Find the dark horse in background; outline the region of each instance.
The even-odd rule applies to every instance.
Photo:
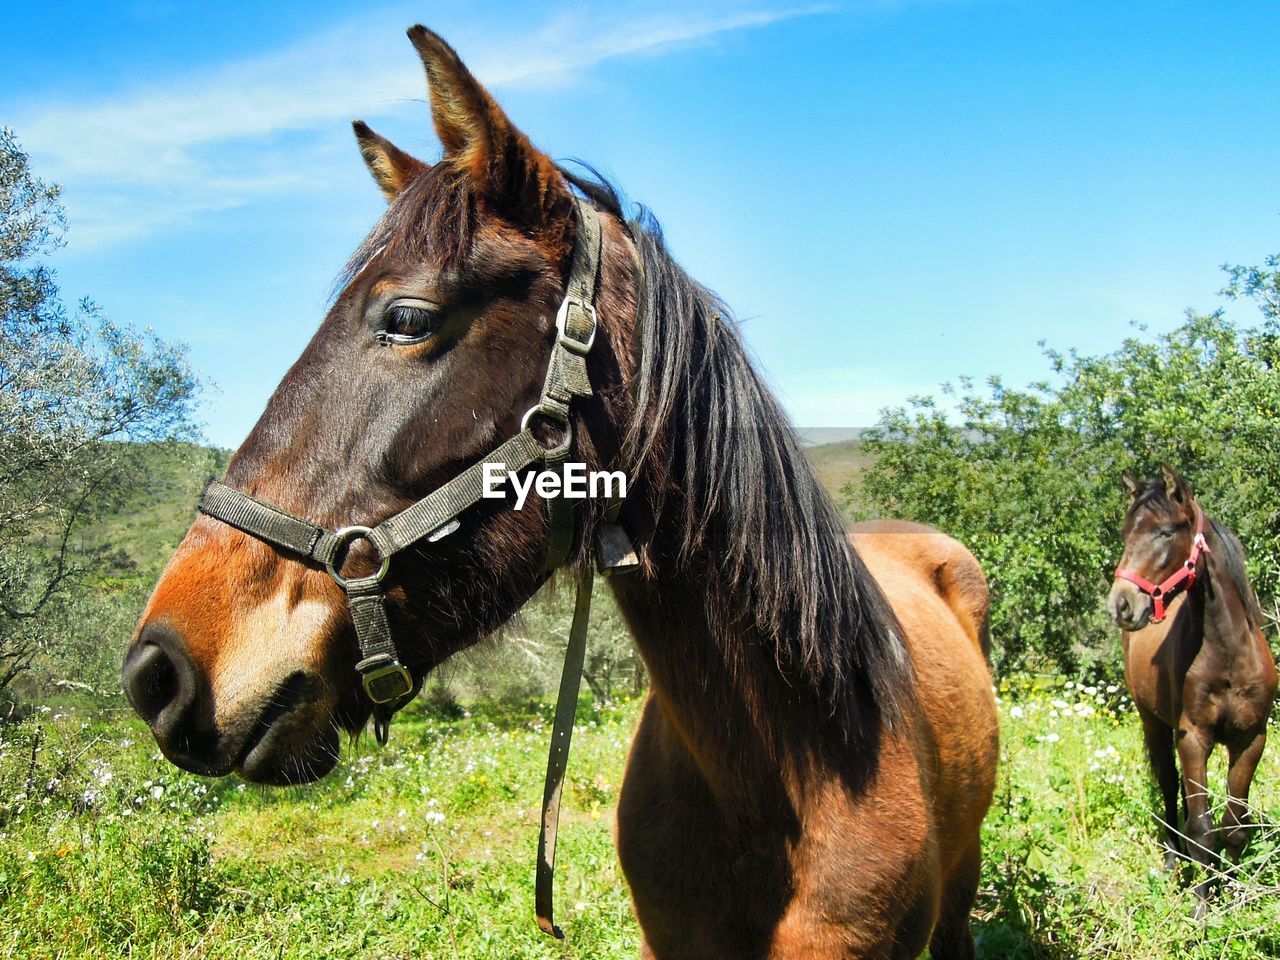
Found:
[[[1165,465],[1161,477],[1140,482],[1125,473],[1124,482],[1132,501],[1123,526],[1124,550],[1107,606],[1113,619],[1121,627],[1128,684],[1143,725],[1145,744],[1164,805],[1166,868],[1173,869],[1182,855],[1207,865],[1216,859],[1216,838],[1207,789],[1207,761],[1216,743],[1228,749],[1227,802],[1219,830],[1228,855],[1238,861],[1249,835],[1247,803],[1250,785],[1265,746],[1267,725],[1277,687],[1277,668],[1262,630],[1262,612],[1246,575],[1244,549],[1231,531],[1200,508],[1187,481]],[[1184,825],[1179,831],[1178,807],[1179,779],[1174,750],[1181,764]],[[1201,912],[1211,884],[1207,877],[1196,886]]]
[[[598,337],[586,360],[593,391],[571,405],[573,457],[595,470],[627,463],[632,483],[620,519],[639,544],[640,570],[609,582],[649,669],[653,686],[630,755],[617,816],[617,845],[649,956],[713,958],[914,957],[928,946],[937,960],[974,956],[968,918],[980,875],[979,830],[993,792],[998,730],[988,666],[987,585],[971,553],[928,527],[881,522],[847,534],[779,407],[751,365],[726,308],[671,260],[653,223],[627,223],[612,189],[569,173],[532,146],[442,40],[420,26],[409,34],[425,66],[443,159],[429,166],[356,123],[359,146],[390,207],[348,266],[344,289],[227,470],[226,485],[327,528],[380,522],[466,469],[518,429],[542,387],[578,232],[574,195],[585,196],[604,233],[597,292]],[[323,569],[206,515],[193,524],[157,585],[126,658],[124,683],[167,758],[190,771],[290,784],[320,778],[338,762],[339,730],[360,731],[371,714],[356,673],[357,638],[342,592]],[[387,616],[415,679],[509,620],[541,585],[548,540],[548,502],[533,495],[523,511],[497,499],[477,502],[450,536],[397,553],[386,575]],[[581,575],[606,507],[587,502],[569,565]],[[377,567],[362,540],[345,561],[354,572]]]

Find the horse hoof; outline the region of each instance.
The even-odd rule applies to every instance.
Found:
[[[1163,870],[1167,873],[1173,873],[1177,871],[1181,859],[1178,853],[1172,850],[1167,850],[1165,854]]]

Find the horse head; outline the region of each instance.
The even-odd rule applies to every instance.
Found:
[[[1132,500],[1122,530],[1124,549],[1108,599],[1108,612],[1122,630],[1133,631],[1164,619],[1167,601],[1191,586],[1195,579],[1200,556],[1205,547],[1203,514],[1195,501],[1190,484],[1167,465],[1162,465],[1162,476],[1141,483],[1126,472],[1121,479]]]
[[[523,415],[545,409],[548,359],[564,335],[555,322],[575,260],[580,204],[564,174],[518,130],[445,42],[419,25],[408,32],[428,75],[432,116],[444,153],[434,165],[417,160],[357,121],[354,130],[365,162],[390,204],[347,267],[340,294],[228,467],[224,488],[327,530],[375,527],[467,470],[509,438],[529,433],[549,449],[572,437],[573,458],[594,465],[616,459],[616,423],[630,397],[617,357],[630,355],[626,319],[634,314],[636,267],[622,224],[602,215],[598,337],[587,358],[593,394],[579,397],[563,422]],[[314,555],[302,558],[213,515],[204,506],[156,585],[127,652],[123,674],[126,691],[167,757],[181,767],[212,776],[234,771],[255,782],[300,783],[321,777],[336,764],[339,733],[360,731],[373,709],[355,667],[361,656],[355,622],[340,583],[371,578],[384,559],[365,536],[339,537],[330,575]],[[497,629],[531,597],[547,577],[548,500],[535,495],[519,510],[500,500],[482,500],[462,512],[446,537],[418,540],[396,553],[379,585],[386,621],[416,685],[437,664]],[[585,564],[580,523],[572,557]]]

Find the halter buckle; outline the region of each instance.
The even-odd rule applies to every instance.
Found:
[[[411,694],[413,687],[413,679],[407,668],[397,660],[387,654],[379,654],[361,661],[356,665],[356,669],[361,673],[363,686],[368,697],[376,704],[384,704],[393,702]]]
[[[334,534],[335,541],[330,559],[325,562],[326,570],[338,585],[346,589],[353,578],[344,578],[338,570],[339,556],[344,546],[357,539],[371,540],[373,529],[362,525],[353,525],[337,530]],[[378,570],[373,576],[374,582],[379,582],[384,578],[390,568],[390,557],[381,555],[381,551],[377,551],[381,562]]]
[[[584,356],[589,353],[594,343],[598,327],[597,315],[594,305],[571,293],[561,303],[556,315],[556,327],[558,334],[558,344],[574,353]],[[567,326],[569,310],[574,307],[583,311],[590,320],[590,333],[585,341],[579,340],[568,332]]]

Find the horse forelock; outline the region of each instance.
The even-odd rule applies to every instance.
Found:
[[[1142,488],[1134,498],[1126,515],[1124,530],[1126,537],[1130,534],[1136,521],[1145,513],[1150,513],[1159,518],[1169,516],[1189,516],[1187,508],[1173,501],[1168,495],[1166,484],[1160,477],[1143,481]]]
[[[335,285],[336,294],[345,289],[380,256],[385,254],[398,260],[433,267],[441,271],[457,270],[469,257],[478,227],[475,189],[470,179],[450,164],[441,163],[429,168],[412,181],[387,207],[382,216],[346,263]]]

